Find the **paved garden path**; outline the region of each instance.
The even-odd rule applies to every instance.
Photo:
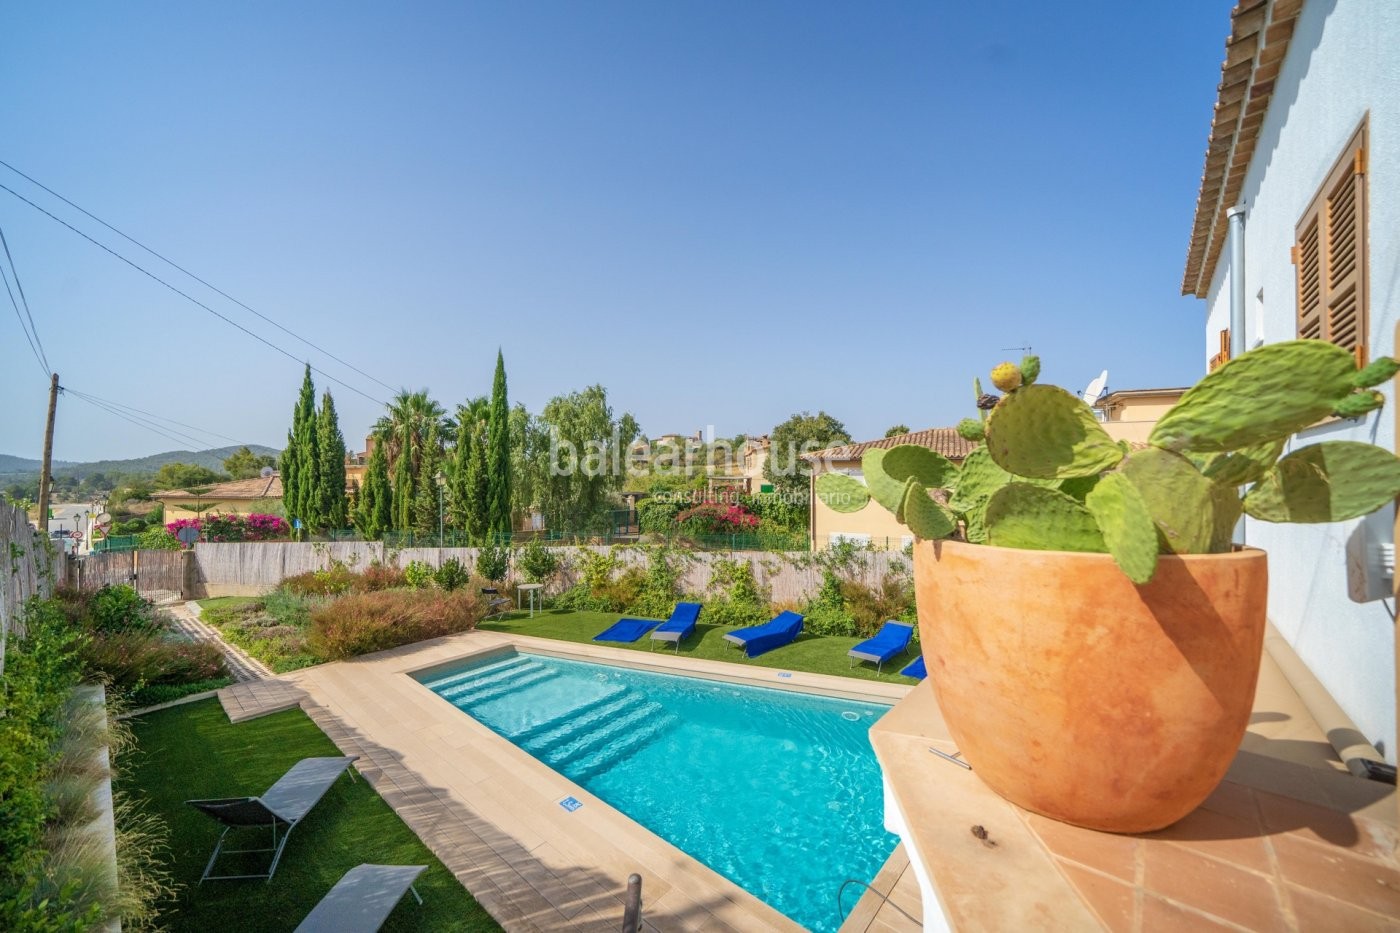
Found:
[[[226,641],[216,629],[200,620],[201,607],[194,600],[161,607],[170,613],[178,631],[193,641],[215,644],[223,654],[230,674],[237,683],[269,679],[275,676],[271,670],[236,646]]]

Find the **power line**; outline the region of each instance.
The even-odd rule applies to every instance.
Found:
[[[76,398],[107,412],[160,435],[177,444],[182,445],[187,442],[151,425],[127,416],[114,409],[108,408],[79,394],[60,389],[65,394],[71,394]]]
[[[32,332],[31,348],[35,353],[47,377],[51,370],[21,283],[18,271],[11,254],[2,227],[0,227],[0,241],[15,280],[15,289],[19,292],[20,300],[24,307],[24,315],[28,319],[27,340]],[[17,317],[19,313],[19,306],[15,302],[14,294],[10,289],[8,277],[5,277],[5,285],[11,301],[15,306]],[[3,266],[0,266],[0,275],[3,275]],[[22,330],[25,322],[21,320]]]
[[[50,212],[7,186],[0,184],[0,188],[52,219],[173,292],[229,324],[273,350],[298,363],[304,362],[293,354],[240,324],[183,291]],[[382,405],[386,403],[308,363],[312,371],[341,386],[360,395],[370,401]]]
[[[3,265],[0,265],[0,278],[3,278],[10,300],[30,348],[34,356],[45,376],[49,375],[48,369],[40,353],[36,348],[19,307],[10,288],[8,275],[4,271]]]
[[[358,374],[393,392],[398,388],[388,384],[342,359],[263,314],[160,253],[153,249],[30,176],[1,159],[0,164],[76,210],[223,297],[298,340]]]
[[[229,441],[235,444],[242,444],[243,442],[233,437],[163,416],[112,400],[99,397],[86,393],[82,393],[69,387],[65,387],[66,391],[82,397],[93,402],[103,403],[136,415],[142,415],[159,422],[163,422],[188,429],[202,435]],[[208,441],[192,438],[201,444]]]

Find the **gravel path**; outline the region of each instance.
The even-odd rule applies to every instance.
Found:
[[[226,641],[216,629],[199,619],[201,608],[195,600],[161,607],[172,615],[177,630],[193,641],[216,644],[224,655],[230,675],[238,682],[254,681],[275,677],[271,670],[239,648]]]

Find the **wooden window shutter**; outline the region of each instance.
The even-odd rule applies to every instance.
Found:
[[[1366,127],[1364,123],[1349,143],[1299,223],[1294,251],[1298,298],[1298,337],[1325,339],[1354,352],[1359,367],[1367,362],[1368,318],[1365,165]]]

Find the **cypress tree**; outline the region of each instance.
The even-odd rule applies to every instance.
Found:
[[[414,503],[414,530],[424,534],[436,533],[439,517],[439,491],[436,478],[442,468],[441,447],[439,428],[436,422],[430,426],[424,445],[419,467],[417,488]]]
[[[286,445],[279,459],[279,473],[283,490],[282,499],[283,510],[289,524],[294,516],[294,505],[300,474],[298,452],[295,433],[296,410],[294,407],[293,429],[288,431]]]
[[[511,474],[509,410],[507,396],[506,377],[502,352],[498,351],[486,437],[486,471],[487,485],[486,508],[486,524],[488,532],[508,534],[511,530]]]
[[[318,527],[322,522],[318,506],[321,466],[317,436],[317,423],[314,387],[309,363],[305,370],[303,383],[294,416],[293,431],[295,436],[297,472],[294,497],[291,501],[290,517],[300,518],[306,528]]]
[[[343,529],[347,523],[345,464],[346,448],[331,393],[327,391],[323,394],[320,412],[317,418],[317,437],[320,459],[320,468],[317,513],[323,526],[332,529]]]
[[[378,539],[392,525],[391,496],[387,459],[381,444],[375,443],[370,454],[363,485],[359,494],[356,513],[356,525],[365,539]]]
[[[413,459],[413,450],[406,446],[400,452],[395,464],[392,490],[393,516],[393,527],[398,531],[412,531],[418,478]]]

